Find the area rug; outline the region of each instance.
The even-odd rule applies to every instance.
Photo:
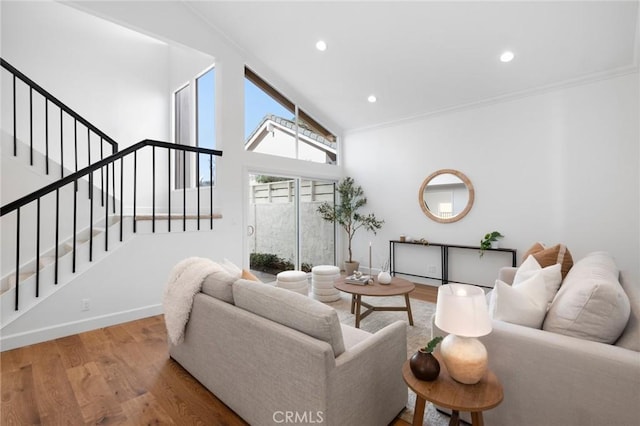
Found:
[[[360,329],[373,333],[398,320],[405,321],[407,329],[407,357],[413,355],[419,347],[425,346],[431,338],[431,318],[435,311],[435,304],[411,299],[411,306],[414,325],[410,327],[406,311],[377,311],[372,313],[360,322]],[[332,306],[338,313],[339,318],[342,323],[353,326],[355,322],[355,315],[350,313],[351,301],[351,295],[341,294],[341,299],[335,302],[327,303],[327,305]],[[423,426],[445,426],[449,424],[449,417],[437,411],[431,403],[426,404]],[[403,297],[363,297],[363,301],[375,306],[403,306],[404,302]],[[412,423],[416,396],[410,389],[407,406],[400,416],[402,420]]]

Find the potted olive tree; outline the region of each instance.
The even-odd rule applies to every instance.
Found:
[[[353,178],[347,177],[339,183],[336,188],[339,198],[336,204],[332,204],[325,202],[320,205],[317,210],[321,215],[324,220],[338,224],[343,228],[347,235],[348,247],[348,259],[344,265],[345,272],[350,276],[359,266],[359,262],[353,261],[352,252],[352,240],[357,230],[363,228],[374,233],[381,228],[384,221],[377,219],[372,212],[365,216],[358,211],[368,202],[361,187],[355,185]]]

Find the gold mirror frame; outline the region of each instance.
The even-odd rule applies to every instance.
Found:
[[[440,223],[450,223],[458,221],[465,217],[470,210],[473,204],[475,196],[473,185],[466,175],[456,170],[450,169],[441,169],[428,176],[423,182],[419,190],[419,203],[422,210],[430,219]],[[424,198],[424,194],[428,184],[432,180],[436,177],[445,174],[451,174],[457,176],[465,185],[468,192],[468,198],[466,206],[461,212],[454,216],[448,218],[444,218],[436,215],[432,212],[428,208]]]

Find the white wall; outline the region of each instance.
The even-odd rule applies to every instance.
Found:
[[[179,45],[172,45],[59,3],[50,1],[28,2],[2,2],[2,57],[115,140],[121,149],[147,138],[172,142],[171,110],[172,102],[172,90],[212,63],[213,57]],[[163,207],[167,196],[166,179],[166,150],[156,150],[157,203]],[[2,128],[12,135],[11,82],[8,72],[2,72],[3,82]],[[40,124],[44,117],[44,104],[38,94],[34,98],[34,148],[44,153],[44,130]],[[50,105],[50,157],[59,163],[59,109]],[[140,183],[150,185],[151,167],[151,149],[147,148],[138,154],[138,174]],[[65,116],[65,137],[68,144],[64,154],[65,167],[73,169],[73,120]],[[80,168],[86,166],[86,130],[80,129],[78,137]],[[28,120],[18,120],[18,137],[28,145],[30,135]],[[151,194],[140,190],[137,201],[139,209],[150,211]],[[28,112],[28,92],[18,83],[18,93],[24,95],[17,103],[22,112]],[[132,164],[125,166],[125,182],[131,182]],[[125,190],[125,203],[131,203],[133,198],[131,190]],[[99,158],[97,146],[93,145],[91,156],[94,162]],[[105,144],[105,155],[110,153]]]
[[[51,296],[2,329],[2,351],[25,345],[162,313],[162,296],[171,268],[181,260],[192,256],[203,257],[221,261],[227,256],[224,245],[214,243],[220,239],[215,231],[173,232],[169,234],[138,234],[79,274],[76,279],[65,285]],[[81,311],[82,299],[89,299],[90,307],[88,311]]]
[[[168,79],[169,52],[167,44],[81,12],[57,2],[48,1],[28,2],[2,2],[2,57],[90,121],[124,147],[146,138],[166,140],[169,134]]]
[[[613,255],[619,267],[638,280],[640,251],[640,213],[638,73],[512,100],[415,120],[346,135],[344,145],[345,169],[364,189],[369,201],[369,209],[387,221],[373,244],[378,256],[385,256],[388,241],[404,234],[436,242],[477,245],[485,233],[499,229],[505,236],[501,246],[516,248],[520,255],[537,240],[548,244],[565,243],[576,260],[595,250],[605,250]],[[441,168],[458,169],[469,177],[475,188],[475,204],[466,218],[451,224],[442,224],[429,220],[422,212],[418,203],[418,189],[426,176]],[[363,233],[355,237],[356,256],[363,259],[368,241],[374,237]],[[482,268],[490,256],[479,261],[476,253],[461,267]],[[418,253],[412,253],[414,264],[425,264]],[[495,276],[495,271],[477,273],[487,280]]]
[[[313,106],[306,103],[304,97],[274,75],[248,52],[241,52],[223,36],[206,24],[182,2],[71,2],[73,6],[161,39],[193,48],[215,57],[216,71],[216,146],[225,153],[216,166],[217,177],[215,195],[216,211],[224,216],[216,222],[216,229],[223,234],[229,258],[248,267],[248,256],[246,230],[248,215],[246,208],[248,197],[248,173],[252,171],[270,174],[308,177],[322,179],[339,179],[341,171],[339,167],[284,158],[244,151],[244,67],[246,63],[258,74],[329,128],[336,134],[340,134],[340,129],[325,117],[316,115]],[[149,8],[153,8],[154,13],[149,13]]]

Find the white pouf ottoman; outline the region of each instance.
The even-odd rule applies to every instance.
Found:
[[[337,266],[327,265],[320,265],[312,267],[312,291],[314,298],[322,302],[332,302],[340,299],[340,291],[335,288],[334,285],[335,280],[340,277],[340,271]]]
[[[302,271],[298,271],[293,270],[289,271],[284,271],[277,274],[276,286],[283,288],[308,296],[308,281],[307,274]]]

